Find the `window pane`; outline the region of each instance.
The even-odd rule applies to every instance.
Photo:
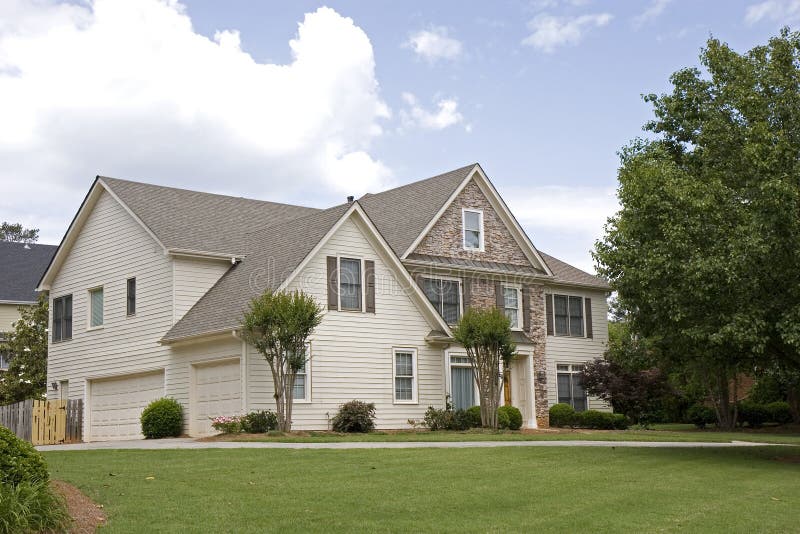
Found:
[[[565,373],[565,374],[559,373],[557,376],[558,403],[572,404],[570,375]]]
[[[469,230],[465,230],[465,248],[471,248],[476,249],[480,248],[480,233],[477,231]]]
[[[451,364],[454,365],[465,365],[469,366],[470,364],[469,358],[465,356],[451,356]]]
[[[570,318],[569,322],[570,328],[570,335],[581,337],[583,336],[583,303],[581,297],[569,297],[569,310]]]
[[[340,291],[341,305],[343,309],[356,310],[361,310],[361,264],[360,260],[346,259],[340,259]]]
[[[136,281],[135,277],[127,280],[127,311],[126,309],[128,315],[134,315],[136,312]]]
[[[306,398],[305,391],[306,382],[306,378],[305,374],[300,374],[299,371],[295,378],[295,381],[293,389],[293,398],[302,400]]]
[[[510,288],[504,287],[503,290],[504,300],[504,304],[506,308],[518,308],[518,290],[515,288]]]
[[[455,409],[467,409],[475,405],[475,389],[472,369],[468,367],[451,367],[451,400]]]
[[[459,285],[457,281],[442,280],[441,283],[443,304],[442,302],[442,315],[445,321],[449,324],[453,324],[459,321],[460,313],[460,298]]]
[[[509,319],[511,328],[516,328],[519,326],[518,315],[518,309],[505,308],[505,316]]]
[[[68,295],[62,298],[64,302],[63,307],[64,309],[63,314],[63,324],[62,339],[71,339],[72,335],[72,295]]]
[[[554,302],[555,320],[555,331],[556,335],[569,335],[568,320],[567,301],[567,297],[562,295],[554,295],[553,298]]]
[[[469,211],[464,211],[464,226],[466,230],[480,231],[480,222],[481,214],[477,212]]]
[[[58,341],[62,339],[62,333],[63,311],[64,300],[62,298],[58,298],[53,300],[53,334],[52,338],[54,341]]]
[[[410,353],[396,353],[395,360],[396,358],[396,370],[395,372],[396,376],[404,376],[409,377],[413,376],[413,355]]]
[[[91,308],[90,323],[91,327],[101,326],[103,323],[103,289],[97,289],[90,292],[90,304]]]
[[[435,309],[441,313],[441,281],[435,279],[423,278],[422,283],[422,287],[423,291]]]
[[[413,379],[409,377],[397,377],[395,380],[395,396],[396,400],[413,400],[413,394],[412,390],[413,384]]]
[[[572,374],[572,388],[573,406],[576,411],[585,411],[587,408],[587,400],[586,393],[582,386],[579,376],[576,374]]]

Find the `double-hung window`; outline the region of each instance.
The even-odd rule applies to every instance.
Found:
[[[522,302],[521,291],[518,287],[510,286],[502,286],[503,295],[504,313],[509,320],[512,329],[522,329]]]
[[[102,326],[104,322],[103,309],[104,297],[103,288],[100,287],[89,290],[89,328],[97,328]]]
[[[351,310],[360,311],[362,308],[362,275],[361,260],[357,259],[344,258],[340,258],[339,263],[340,308],[343,310]]]
[[[306,402],[310,401],[310,347],[306,345],[303,364],[296,374],[292,393],[294,401]]]
[[[588,408],[586,392],[582,385],[580,378],[580,374],[583,370],[583,364],[557,364],[557,388],[558,402],[571,405],[577,411],[584,411]]]
[[[416,349],[394,349],[394,401],[397,403],[415,403],[417,398],[416,387]]]
[[[64,340],[68,340],[72,338],[72,294],[53,299],[53,304],[52,339],[55,342]]]
[[[484,251],[484,245],[483,212],[479,210],[463,209],[462,214],[463,240],[463,249],[468,250]]]
[[[579,296],[553,295],[554,319],[555,335],[561,336],[584,337],[584,311],[583,298]]]
[[[126,289],[127,293],[126,298],[126,314],[129,316],[135,315],[136,311],[136,278],[128,278],[126,284]]]
[[[0,371],[4,371],[8,370],[10,363],[10,353],[0,347]]]
[[[423,291],[431,303],[437,310],[447,324],[454,324],[458,322],[461,312],[461,298],[460,283],[458,280],[454,280],[431,278],[423,278]]]

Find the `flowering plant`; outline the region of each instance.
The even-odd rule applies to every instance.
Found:
[[[238,433],[242,431],[241,422],[241,416],[219,416],[211,419],[213,428],[218,431],[227,434]]]

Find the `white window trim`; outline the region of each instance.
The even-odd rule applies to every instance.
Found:
[[[311,353],[311,343],[306,343],[306,355],[307,357],[305,365],[305,397],[301,399],[293,399],[293,403],[300,404],[309,404],[312,402],[311,389]],[[292,393],[293,396],[293,390]]]
[[[517,293],[517,325],[511,325],[512,330],[522,331],[524,327],[523,307],[524,308],[522,289],[521,285],[517,284],[511,284],[501,283],[501,289],[514,289]],[[505,304],[505,297],[504,300],[504,310],[506,309]]]
[[[440,275],[431,275],[421,274],[422,279],[434,280],[453,281],[458,283],[459,312],[459,318],[463,316],[464,312],[463,283],[462,278]],[[434,305],[434,308],[443,319],[443,310],[437,309]],[[424,291],[424,288],[420,287],[427,300],[427,296]]]
[[[366,313],[366,302],[365,273],[364,271],[365,261],[363,257],[354,255],[337,255],[337,306],[339,311],[354,313]],[[346,309],[342,308],[341,301],[341,259],[350,260],[356,260],[360,262],[361,294],[361,309]]]
[[[416,348],[412,347],[394,347],[392,350],[392,388],[393,404],[409,404],[413,405],[418,404],[418,353]],[[412,370],[413,374],[412,379],[412,399],[408,400],[398,400],[396,397],[396,369],[396,357],[398,353],[412,353]]]
[[[569,374],[573,376],[581,372],[573,370],[573,366],[579,366],[583,367],[588,362],[573,362],[557,361],[555,366],[556,374],[556,401],[560,403],[560,395],[558,389],[558,374]],[[590,397],[584,388],[583,388],[586,395],[586,410],[591,409],[589,405],[590,401]],[[557,367],[565,365],[569,367],[569,371],[560,371]],[[572,400],[572,389],[570,389],[570,397]]]
[[[75,321],[74,322],[75,316],[74,314],[75,310],[75,302],[73,293],[67,293],[51,299],[49,303],[49,310],[48,312],[50,320],[50,325],[51,329],[48,329],[48,340],[52,343],[59,343],[72,340],[74,335]],[[70,328],[71,326],[71,333],[70,337],[64,337],[64,324],[61,325],[61,338],[55,341],[52,334],[55,328],[55,300],[64,299],[69,296],[72,304]],[[62,315],[63,313],[63,303],[62,305]],[[62,322],[63,320],[63,314],[62,316]]]
[[[552,315],[553,325],[553,337],[581,339],[586,339],[587,336],[585,302],[586,298],[585,295],[566,292],[557,292],[550,293],[553,299]],[[556,334],[555,309],[555,296],[560,296],[573,297],[577,297],[581,298],[581,309],[583,328],[583,334],[580,336],[573,336],[570,334]],[[569,308],[567,308],[567,312],[569,315]]]
[[[103,285],[98,285],[87,289],[86,293],[87,297],[86,331],[91,331],[100,330],[104,328],[106,318],[105,309],[105,293]],[[91,325],[92,304],[92,293],[98,290],[103,290],[103,321],[100,325],[94,326]]]
[[[462,248],[467,251],[480,252],[485,252],[484,211],[480,209],[462,208]],[[475,248],[467,247],[466,242],[466,230],[467,232],[465,221],[467,212],[476,213],[480,215],[479,220],[480,226],[479,230],[480,234],[479,239],[479,247]]]
[[[452,356],[458,357],[467,358],[468,356],[464,349],[456,349],[454,350],[445,350],[446,368],[446,393],[450,398],[452,403],[452,375],[451,370],[453,367],[472,368],[471,364],[461,364],[463,363],[452,364]],[[474,398],[476,405],[480,405],[480,391],[473,377]]]

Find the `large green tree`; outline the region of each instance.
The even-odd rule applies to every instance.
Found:
[[[768,368],[795,369],[800,365],[800,215],[800,34],[785,29],[768,43],[741,54],[714,38],[709,39],[700,57],[703,70],[689,67],[671,75],[672,93],[644,97],[653,107],[655,118],[644,126],[649,138],[636,140],[622,150],[619,183],[620,211],[608,221],[604,238],[596,244],[595,255],[600,273],[609,278],[623,308],[628,312],[632,330],[657,345],[665,363],[704,386],[716,407],[720,425],[729,429],[736,423],[736,408],[730,384],[741,373]]]
[[[48,300],[45,294],[40,296],[36,305],[28,307],[20,307],[20,319],[14,323],[13,328],[4,344],[0,345],[0,350],[6,351],[11,358],[8,370],[0,375],[0,404],[7,404],[29,399],[42,399],[46,392],[47,366],[47,350]]]
[[[322,309],[313,297],[300,291],[288,292],[275,292],[268,290],[251,301],[249,310],[244,314],[242,333],[243,338],[257,349],[265,358],[270,368],[273,381],[278,429],[282,431],[291,431],[293,402],[293,391],[297,374],[307,363],[309,357],[306,347],[309,337],[321,321]]]
[[[39,230],[34,228],[30,229],[26,229],[19,223],[13,223],[3,222],[0,225],[0,241],[4,241],[30,243],[35,243],[38,239]]]

